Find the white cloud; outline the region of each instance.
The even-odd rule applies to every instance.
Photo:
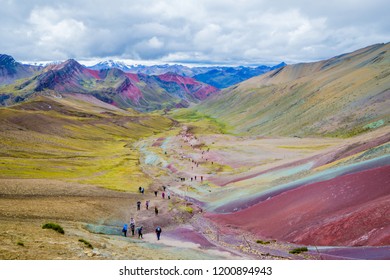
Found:
[[[55,59],[60,58],[67,58],[69,56],[73,57],[84,54],[85,50],[84,38],[88,36],[87,29],[83,22],[72,18],[66,18],[58,11],[49,7],[44,7],[44,8],[32,10],[28,21],[31,27],[29,30],[28,36],[33,40],[33,42],[36,47],[35,51],[43,52],[42,53],[46,59],[53,55]]]
[[[0,44],[0,52],[10,54],[22,60],[44,59],[49,60],[65,59],[71,57],[82,59],[105,57],[116,57],[121,59],[213,62],[236,63],[266,63],[310,61],[318,60],[363,47],[372,44],[390,41],[390,22],[387,15],[390,5],[387,0],[331,0],[325,1],[300,0],[296,1],[282,0],[275,1],[259,0],[145,0],[141,1],[113,0],[108,2],[103,0],[91,1],[66,0],[61,1],[37,0],[20,2],[16,1],[3,1],[0,11],[0,30],[2,37]]]
[[[153,38],[152,36],[152,38],[148,40],[148,46],[151,48],[156,49],[160,49],[164,44],[163,42],[159,40],[155,35]]]
[[[197,47],[202,50],[209,50],[214,49],[215,45],[219,39],[222,35],[221,32],[222,30],[220,26],[216,24],[212,23],[205,26],[200,30],[194,34],[193,41],[194,46]]]

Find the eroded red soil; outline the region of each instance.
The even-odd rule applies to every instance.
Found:
[[[326,181],[310,184],[288,191],[241,211],[229,214],[208,214],[209,218],[218,223],[247,230],[261,237],[282,240],[299,244],[343,246],[361,246],[365,245],[376,246],[390,244],[390,165],[385,166],[337,177]]]

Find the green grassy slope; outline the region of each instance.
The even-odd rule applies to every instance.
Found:
[[[353,136],[388,124],[390,116],[390,44],[381,44],[365,48],[352,53],[339,56],[331,59],[313,63],[290,65],[285,67],[251,79],[236,86],[226,89],[220,94],[193,109],[199,112],[218,119],[234,128],[232,132],[257,135],[279,135],[290,136],[295,135],[302,136],[315,135],[345,137]]]
[[[144,115],[128,110],[121,110],[113,106],[107,105],[91,97],[87,101],[79,96],[67,96],[59,100],[51,97],[39,97],[16,106],[5,108],[0,108],[0,178],[34,178],[57,179],[97,185],[108,188],[122,190],[136,190],[140,184],[145,186],[151,179],[141,171],[138,160],[139,156],[138,151],[132,148],[132,143],[141,138],[156,134],[171,127],[172,123],[169,119],[160,116]]]

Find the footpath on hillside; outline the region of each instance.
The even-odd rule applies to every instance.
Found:
[[[221,165],[212,150],[189,131],[188,127],[183,126],[179,134],[175,136],[144,140],[137,144],[141,154],[142,171],[153,179],[153,184],[149,186],[144,193],[139,193],[142,210],[132,212],[137,224],[148,228],[148,233],[144,234],[144,242],[180,248],[186,248],[200,251],[209,256],[231,259],[237,258],[258,259],[290,259],[317,258],[314,256],[304,256],[292,255],[288,253],[290,249],[297,246],[274,241],[263,244],[248,233],[241,232],[237,229],[219,229],[210,221],[204,217],[205,211],[203,197],[211,196],[211,190],[215,187],[208,180],[211,173],[215,174],[217,170],[221,170]],[[157,240],[156,236],[151,229],[155,229],[156,225],[162,226],[163,230],[161,240]],[[145,205],[148,200],[150,209],[146,212]],[[159,214],[155,216],[154,207],[158,208]],[[167,198],[170,192],[170,199]]]

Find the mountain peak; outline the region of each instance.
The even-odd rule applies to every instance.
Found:
[[[17,63],[13,57],[9,55],[4,54],[0,54],[0,66],[15,66]]]
[[[111,60],[102,61],[95,65],[88,68],[95,70],[103,70],[107,69],[116,68],[121,70],[125,72],[131,69],[130,68],[126,63],[125,63],[121,61],[118,61],[110,59]]]
[[[26,77],[33,73],[34,69],[33,70],[30,66],[24,65],[16,61],[15,60],[12,56],[4,54],[0,54],[0,84],[3,83],[7,83],[11,82],[16,79]]]
[[[1,70],[2,74],[11,75],[15,75],[17,71],[17,68],[18,64],[14,59],[13,57],[5,54],[0,54],[0,72]]]
[[[57,64],[49,65],[51,66],[47,68],[50,70],[57,71],[64,71],[68,72],[73,71],[82,71],[85,67],[83,66],[74,59],[69,59],[61,63]]]
[[[279,68],[280,68],[288,65],[284,62],[282,62],[272,67],[276,69]]]
[[[21,64],[16,61],[15,60],[12,56],[5,54],[0,54],[0,82],[2,79],[1,77],[9,76],[13,76],[13,77],[17,75],[18,71],[19,68],[23,68]]]
[[[62,64],[64,65],[72,67],[81,67],[83,66],[74,59],[69,59],[67,60]]]

